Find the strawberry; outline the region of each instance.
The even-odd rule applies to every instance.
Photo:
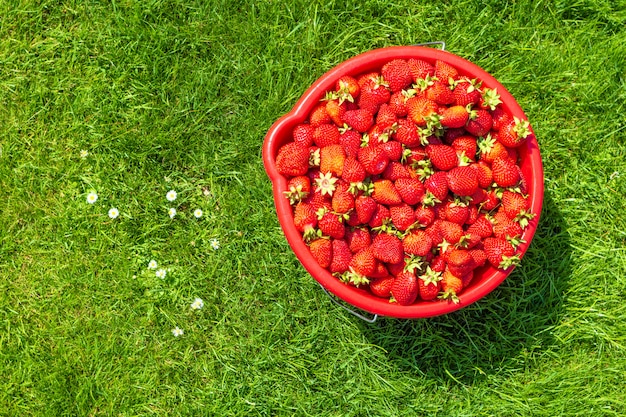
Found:
[[[354,102],[360,93],[360,87],[357,80],[349,75],[345,75],[338,79],[335,85],[335,89],[338,97],[340,101]]]
[[[405,231],[416,222],[415,214],[413,209],[409,204],[404,203],[397,206],[393,206],[389,208],[391,221],[397,230],[404,232]]]
[[[367,131],[374,123],[374,114],[372,111],[365,109],[356,109],[354,110],[348,110],[344,113],[343,118],[344,122],[350,127],[358,132],[363,133]]]
[[[505,270],[518,264],[520,260],[519,255],[515,254],[515,249],[510,242],[502,238],[491,237],[484,239],[483,244],[485,253],[488,261],[493,267]]]
[[[461,225],[465,224],[469,216],[470,209],[467,205],[455,200],[450,200],[445,203],[443,210],[445,219]]]
[[[280,174],[291,177],[303,175],[306,175],[309,167],[309,157],[310,153],[308,147],[296,142],[290,142],[279,148],[276,160],[276,168]]]
[[[413,304],[417,298],[419,290],[417,278],[413,271],[404,271],[399,274],[396,277],[391,288],[391,294],[394,300],[400,305],[407,306]]]
[[[476,170],[470,166],[459,166],[451,169],[447,174],[448,188],[449,186],[450,191],[459,196],[470,196],[477,190],[479,185]]]
[[[469,119],[465,127],[467,131],[475,136],[480,137],[485,135],[490,132],[492,125],[493,121],[490,112],[486,110],[480,109],[475,110],[471,110],[469,115]]]
[[[450,170],[458,165],[458,157],[455,151],[451,146],[443,144],[431,144],[426,146],[426,151],[431,162],[433,166],[439,170],[444,171]]]
[[[502,127],[499,132],[500,133],[499,140],[505,146],[511,148],[516,148],[523,144],[530,138],[534,136],[529,123],[527,120],[521,120],[514,116],[514,119],[503,126]]]
[[[478,88],[478,83],[476,80],[462,79],[456,83],[454,88],[452,92],[453,94],[455,104],[465,107],[469,105],[475,106],[479,104],[481,100],[482,96],[481,92]]]
[[[513,120],[509,114],[500,106],[499,106],[491,111],[492,119],[493,123],[492,124],[492,129],[498,131],[500,130],[509,123]]]
[[[452,92],[446,83],[438,81],[436,81],[425,90],[425,96],[426,98],[435,102],[440,105],[451,105],[454,101],[454,97]]]
[[[360,183],[365,180],[367,176],[367,172],[363,166],[356,157],[353,156],[345,158],[341,176],[343,180],[349,183]]]
[[[313,137],[314,127],[309,124],[300,124],[295,126],[292,132],[294,142],[299,143],[309,148],[313,143]]]
[[[418,126],[426,126],[432,115],[436,114],[438,110],[438,106],[436,102],[424,97],[413,97],[406,101],[408,118]]]
[[[419,79],[424,79],[430,76],[434,76],[435,71],[435,67],[431,64],[423,60],[415,59],[412,58],[407,60],[407,65],[415,83]]]
[[[345,153],[342,146],[339,144],[324,146],[320,150],[320,171],[323,173],[331,173],[338,177],[342,176],[345,159]]]
[[[340,135],[339,140],[339,144],[341,144],[344,149],[346,156],[349,157],[353,156],[356,157],[361,146],[362,138],[361,134],[353,130],[349,129],[344,131]]]
[[[458,277],[462,277],[471,271],[475,267],[472,257],[468,251],[463,249],[455,249],[446,254],[446,259],[448,268],[452,274]]]
[[[346,214],[355,207],[355,199],[352,193],[348,192],[347,189],[343,191],[338,191],[333,194],[332,199],[332,208],[335,213],[340,214]]]
[[[398,125],[393,136],[399,142],[409,147],[414,147],[420,145],[421,141],[417,126],[412,120],[406,119],[402,119],[398,121]]]
[[[381,204],[390,205],[396,205],[401,203],[402,199],[400,195],[396,189],[392,181],[384,179],[380,179],[373,182],[373,188],[372,197],[377,202]]]
[[[447,220],[443,220],[439,222],[439,230],[442,236],[445,241],[451,244],[456,244],[460,242],[463,237],[465,233],[461,225]]]
[[[484,88],[482,91],[481,99],[479,104],[481,108],[487,109],[493,111],[498,108],[502,101],[499,94],[497,93],[497,89]]]
[[[375,117],[375,124],[379,126],[383,129],[389,128],[399,120],[395,113],[391,108],[389,104],[383,103],[380,107],[378,112]]]
[[[384,205],[377,203],[376,209],[373,214],[372,217],[368,223],[369,227],[373,229],[374,228],[380,228],[385,224],[390,221],[390,210]]]
[[[314,108],[309,117],[309,123],[314,127],[320,126],[319,125],[332,123],[332,120],[326,109],[326,103],[320,103]]]
[[[501,200],[503,209],[506,214],[510,219],[514,219],[522,213],[526,213],[529,209],[530,205],[528,200],[525,196],[520,193],[504,190],[502,194]]]
[[[346,104],[342,102],[340,103],[338,99],[335,98],[333,94],[329,94],[326,98],[326,110],[328,114],[332,121],[336,126],[341,127],[344,125],[343,116],[347,110]]]
[[[483,161],[479,161],[478,163],[469,165],[476,170],[477,179],[478,181],[479,187],[483,189],[488,188],[492,184],[493,180],[493,176],[491,168],[488,163],[486,163]]]
[[[391,289],[393,285],[395,278],[394,276],[389,275],[384,277],[378,278],[373,278],[370,282],[369,287],[371,292],[375,295],[379,297],[385,298],[389,298],[391,295]]]
[[[466,125],[469,119],[469,114],[467,110],[464,106],[456,105],[455,106],[447,107],[441,112],[441,117],[440,119],[441,125],[447,128],[460,128]]]
[[[428,301],[436,299],[439,293],[440,289],[440,285],[439,283],[442,277],[442,273],[432,270],[430,266],[428,266],[424,274],[418,277],[419,295],[420,298],[425,301]]]
[[[482,249],[469,249],[468,252],[472,258],[472,260],[476,268],[484,266],[487,261],[486,254],[484,250]]]
[[[350,270],[359,275],[367,277],[374,273],[377,267],[377,261],[372,252],[371,248],[369,247],[354,254],[350,262],[349,266]]]
[[[390,97],[389,104],[389,109],[398,117],[406,117],[407,113],[406,101],[413,95],[405,90],[393,93]]]
[[[339,216],[329,211],[323,209],[318,212],[318,226],[324,236],[328,236],[336,239],[340,239],[344,237],[346,229]]]
[[[454,67],[449,64],[445,62],[440,60],[435,60],[435,68],[434,73],[435,77],[442,82],[450,84],[458,78],[458,71]]]
[[[369,222],[377,209],[377,204],[375,200],[370,196],[365,195],[361,195],[356,198],[355,205],[355,209],[360,223],[365,224]]]
[[[371,146],[362,147],[359,151],[358,155],[358,159],[362,164],[368,173],[372,175],[377,175],[382,173],[385,169],[389,161],[388,155],[386,154],[384,150],[378,147],[369,145]]]
[[[317,216],[316,209],[310,204],[306,202],[300,202],[295,206],[294,213],[294,224],[296,228],[299,232],[303,233],[305,240],[313,236],[315,232],[314,228],[317,226]]]
[[[427,192],[422,199],[422,203],[424,200],[428,200],[428,195],[430,192],[430,197],[435,199],[440,202],[445,200],[447,196],[449,191],[447,177],[447,173],[444,171],[437,171],[426,180],[424,184],[425,188]],[[430,203],[430,200],[425,202]]]
[[[313,135],[313,141],[315,145],[321,148],[330,145],[335,144],[339,144],[340,133],[337,127],[333,124],[328,123],[324,123],[315,127]]]
[[[430,225],[435,219],[435,212],[433,208],[428,206],[420,205],[415,210],[415,214],[416,220],[421,227],[426,227]]]
[[[390,161],[386,168],[382,174],[382,178],[390,180],[395,181],[400,178],[410,178],[411,176],[409,171],[406,166],[405,166],[399,162],[394,161]]]
[[[405,236],[402,241],[403,248],[405,253],[420,256],[425,256],[431,251],[433,244],[431,237],[423,230],[414,230]]]
[[[492,170],[494,182],[501,187],[511,187],[518,183],[520,176],[516,163],[511,159],[507,157],[497,157],[492,163]]]
[[[413,80],[409,65],[404,59],[394,59],[382,66],[381,73],[382,76],[387,83],[392,92],[398,92],[410,86]]]
[[[331,262],[329,268],[331,273],[336,273],[340,274],[348,271],[350,262],[352,258],[352,253],[346,241],[342,239],[332,239],[332,251]]]
[[[330,266],[332,259],[332,244],[330,239],[324,238],[319,238],[309,243],[309,249],[313,257],[318,264],[323,268],[327,268]]]
[[[480,215],[473,224],[470,225],[467,229],[467,234],[474,234],[478,235],[481,239],[492,236],[493,232],[493,226],[490,220],[484,215]]]
[[[346,231],[346,240],[352,253],[356,253],[363,249],[368,248],[371,244],[371,237],[369,231],[365,228],[354,228],[356,229]]]
[[[397,263],[402,261],[403,257],[403,252],[402,241],[397,237],[391,234],[385,233],[384,232],[375,236],[372,241],[371,250],[375,258],[386,263]]]
[[[475,161],[476,154],[477,150],[477,141],[475,137],[468,135],[463,135],[461,136],[455,137],[451,143],[452,148],[455,150],[460,159],[464,157],[470,161]]]
[[[443,272],[441,281],[440,282],[442,293],[438,297],[438,298],[451,301],[457,304],[460,302],[458,296],[461,292],[463,288],[463,282],[461,278],[454,275],[446,268]]]
[[[389,141],[382,143],[378,145],[387,155],[390,161],[400,161],[404,154],[404,150],[403,146],[400,142],[393,140],[389,140]]]
[[[493,133],[486,136],[477,139],[477,143],[479,151],[479,159],[486,162],[491,163],[497,158],[503,156],[508,156],[508,153],[506,147],[496,140],[495,135]]]
[[[406,178],[402,177],[395,180],[394,184],[396,189],[400,195],[401,199],[407,204],[411,205],[415,205],[420,202],[425,192],[425,187],[419,179],[415,178]]]
[[[289,199],[291,205],[295,204],[308,196],[311,190],[311,183],[309,177],[305,176],[298,176],[290,179],[287,185],[287,191],[284,191],[285,197]]]

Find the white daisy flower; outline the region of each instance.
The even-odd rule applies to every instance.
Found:
[[[86,150],[81,150],[80,153],[80,158],[85,159],[89,154],[90,153]]]
[[[220,248],[220,244],[218,240],[219,239],[214,238],[210,240],[210,244],[213,249],[216,250]]]
[[[177,195],[176,191],[172,190],[170,190],[166,195],[166,199],[171,202],[177,199]]]
[[[203,211],[200,209],[196,209],[193,214],[196,218],[200,218],[203,214]]]
[[[157,265],[157,261],[153,260],[150,260],[148,264],[148,269],[149,269],[153,270],[157,268],[158,264]]]
[[[108,216],[112,219],[114,219],[118,217],[119,215],[120,214],[118,209],[114,207],[108,211]]]
[[[170,208],[168,211],[168,213],[170,217],[170,218],[174,218],[176,216],[177,212],[175,208]]]
[[[204,304],[203,300],[200,298],[195,298],[193,302],[190,307],[194,310],[198,310],[203,308]]]
[[[92,204],[93,204],[98,200],[98,196],[97,194],[92,192],[88,194],[86,199],[87,203]]]
[[[184,334],[184,331],[177,326],[173,329],[172,328],[172,333],[174,337],[178,337]]]
[[[163,279],[166,277],[167,271],[165,269],[161,268],[162,269],[157,270],[155,274],[158,278]]]

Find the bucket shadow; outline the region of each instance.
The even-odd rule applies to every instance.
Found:
[[[373,324],[360,323],[364,335],[374,344],[384,349],[389,360],[395,362],[401,370],[439,378],[451,378],[460,383],[471,383],[488,375],[501,372],[506,369],[519,367],[526,357],[532,357],[534,353],[555,344],[551,331],[563,314],[563,298],[571,273],[571,249],[565,223],[557,206],[546,191],[541,219],[533,240],[522,262],[500,286],[486,297],[467,307],[445,316],[416,320],[401,320],[390,318],[380,318]]]

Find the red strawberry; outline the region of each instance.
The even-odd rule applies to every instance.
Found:
[[[389,128],[395,123],[397,122],[398,118],[396,115],[387,103],[383,103],[380,107],[378,112],[375,117],[375,124],[379,126],[383,129]]]
[[[419,289],[416,274],[412,271],[404,271],[399,274],[396,277],[391,288],[391,292],[393,299],[401,305],[406,306],[413,304],[417,298]]]
[[[457,105],[455,106],[447,107],[441,112],[441,116],[440,121],[442,126],[449,128],[459,128],[465,126],[469,119],[469,114],[467,110],[464,106]]]
[[[488,188],[492,184],[493,180],[493,176],[492,171],[489,165],[483,161],[471,165],[476,171],[478,183],[480,188]]]
[[[487,260],[485,251],[481,249],[469,249],[468,252],[472,258],[475,267],[480,267],[484,266]]]
[[[381,278],[373,278],[370,282],[369,287],[371,292],[375,295],[379,297],[385,298],[389,298],[391,295],[391,289],[393,285],[395,278],[394,276],[389,275]]]
[[[386,222],[390,221],[390,210],[386,206],[381,204],[377,204],[376,210],[375,210],[373,215],[368,224],[370,228],[378,228],[384,225]]]
[[[515,148],[525,143],[527,139],[533,137],[532,130],[528,121],[515,118],[502,127],[499,132],[499,141],[505,146],[511,148]]]
[[[425,90],[425,97],[435,102],[440,105],[451,105],[454,101],[454,97],[452,92],[446,83],[440,81],[436,81]]]
[[[437,171],[426,180],[424,184],[426,189],[430,194],[433,197],[440,202],[445,200],[448,195],[449,190],[447,180],[447,173],[444,171]],[[428,193],[423,197],[422,201],[427,200]],[[428,203],[430,201],[425,201]]]
[[[309,168],[309,157],[310,153],[308,147],[296,142],[290,142],[281,147],[278,151],[276,159],[276,167],[279,173],[283,175],[292,177],[295,176],[305,175]]]
[[[463,289],[463,282],[461,278],[454,275],[446,268],[442,274],[442,278],[440,282],[442,292],[439,296],[440,299],[452,301],[456,304],[460,302],[458,295]]]
[[[393,224],[397,230],[404,232],[412,225],[416,222],[416,220],[413,208],[407,204],[404,203],[397,206],[390,207],[390,217]]]
[[[452,274],[458,277],[462,277],[471,271],[474,267],[473,259],[467,250],[461,249],[455,249],[446,254],[447,265],[449,269]]]
[[[405,236],[402,241],[404,251],[409,254],[420,256],[425,256],[429,253],[433,246],[433,242],[431,238],[425,231],[421,230],[414,230]]]
[[[337,81],[335,85],[335,89],[339,98],[339,100],[353,102],[359,96],[360,92],[360,87],[357,80],[350,76],[346,75],[341,77]]]
[[[311,146],[313,143],[313,137],[314,127],[309,124],[300,124],[293,128],[292,134],[295,143],[299,143],[307,147]]]
[[[496,158],[504,156],[508,156],[508,153],[506,147],[496,140],[495,136],[492,134],[477,140],[477,144],[479,149],[479,158],[485,162],[492,163]]]
[[[466,222],[469,216],[470,209],[467,205],[458,201],[452,200],[448,200],[445,204],[443,208],[444,215],[446,220],[462,225]]]
[[[407,64],[414,81],[417,82],[418,79],[424,79],[430,76],[434,76],[435,71],[435,67],[431,64],[423,60],[415,59],[412,58],[407,61]]]
[[[355,209],[360,223],[365,224],[369,222],[377,209],[377,203],[371,196],[361,195],[356,198],[355,205]]]
[[[346,229],[339,216],[329,211],[322,210],[318,215],[318,226],[321,231],[323,235],[331,237],[336,239],[340,239],[344,237]]]
[[[421,141],[417,126],[414,122],[408,119],[401,119],[398,121],[398,125],[394,134],[394,138],[399,142],[409,147],[415,147],[420,145]]]
[[[398,117],[404,117],[407,115],[407,111],[406,102],[412,95],[404,90],[402,91],[396,92],[391,95],[389,102],[389,109]]]
[[[346,241],[342,239],[333,239],[332,242],[332,256],[330,266],[330,273],[338,273],[340,274],[348,271],[351,259],[352,259],[352,253]]]
[[[434,74],[437,78],[439,80],[445,83],[451,84],[450,80],[451,81],[455,81],[458,77],[458,71],[454,67],[449,64],[445,62],[440,60],[435,60],[435,69]]]
[[[338,99],[332,98],[332,94],[326,102],[326,110],[332,121],[336,126],[341,127],[344,125],[343,117],[347,109],[346,104],[342,102],[340,103]]]
[[[358,155],[358,159],[363,165],[367,172],[372,175],[376,175],[380,174],[384,171],[386,167],[389,162],[388,156],[383,149],[375,146],[367,146],[360,149]]]
[[[479,109],[477,110],[472,110],[469,115],[469,119],[465,127],[468,132],[478,137],[483,136],[490,132],[492,125],[492,118],[490,112],[486,110]]]
[[[471,161],[475,160],[477,149],[477,141],[475,137],[468,135],[457,136],[452,142],[451,145],[460,157],[464,156]]]
[[[411,176],[410,172],[404,165],[399,162],[391,161],[387,166],[385,170],[382,174],[383,178],[388,180],[395,181],[400,178],[410,178]]]
[[[481,99],[479,104],[481,108],[488,109],[492,111],[498,108],[502,101],[499,94],[497,93],[497,89],[483,88],[482,93]]]
[[[394,59],[382,66],[381,74],[388,85],[392,92],[398,92],[410,86],[413,80],[408,63],[402,59]]]
[[[365,180],[367,173],[363,166],[356,157],[353,156],[345,158],[344,164],[341,175],[342,179],[349,183],[359,183]]]
[[[319,238],[310,243],[309,249],[313,257],[319,265],[323,268],[327,268],[330,266],[332,259],[332,244],[330,240],[326,238]]]
[[[378,203],[388,205],[396,205],[401,203],[402,199],[400,195],[396,189],[392,181],[384,179],[380,179],[373,182],[373,189],[372,196]]]
[[[346,214],[355,207],[355,199],[352,193],[351,193],[346,190],[335,192],[332,197],[332,208],[335,213],[340,214]]]
[[[342,146],[339,144],[324,146],[320,150],[320,171],[323,173],[331,173],[338,177],[342,176],[345,159],[345,153]]]
[[[312,126],[316,127],[322,124],[328,124],[332,122],[332,120],[327,112],[325,103],[319,103],[313,110],[310,115],[309,120]]]
[[[425,126],[432,115],[436,114],[438,110],[438,105],[434,101],[424,97],[413,97],[406,101],[408,116],[408,118],[418,126]]]
[[[512,119],[510,115],[500,106],[491,111],[492,119],[493,123],[492,124],[492,129],[498,131],[508,124]]]
[[[339,141],[343,148],[347,157],[353,156],[356,157],[361,146],[362,138],[361,134],[353,130],[346,130],[340,134]]]
[[[350,262],[349,268],[357,274],[363,276],[369,276],[376,271],[377,261],[372,252],[370,248],[368,247],[354,254]]]
[[[352,253],[356,253],[363,249],[368,248],[371,244],[371,239],[369,231],[365,228],[355,228],[354,230],[350,230],[346,232],[346,239],[349,245],[350,249]]]
[[[404,149],[401,143],[397,141],[393,140],[389,140],[389,141],[382,143],[377,146],[383,149],[391,161],[398,161],[402,158],[404,153]]]
[[[314,229],[317,225],[317,216],[316,209],[310,204],[306,202],[300,202],[295,206],[294,213],[294,224],[296,228],[299,232],[303,233],[305,240],[311,237],[314,233]]]
[[[505,270],[512,266],[519,264],[520,258],[515,252],[515,249],[510,242],[503,238],[489,237],[484,240],[483,244],[485,253],[488,261],[493,267]]]
[[[349,126],[355,130],[362,133],[366,132],[374,123],[374,113],[369,110],[365,109],[356,109],[354,110],[349,110],[344,113],[343,118],[344,122]]]
[[[415,210],[416,221],[420,224],[421,227],[426,227],[430,225],[435,219],[435,212],[433,208],[428,206],[420,205]]]
[[[382,233],[378,234],[373,238],[371,247],[372,253],[376,259],[386,263],[397,263],[402,261],[403,257],[403,252],[402,241],[397,237],[391,234],[386,233]]]
[[[506,190],[504,190],[501,198],[503,210],[510,219],[514,219],[522,213],[526,213],[529,209],[530,205],[528,199],[522,194]]]
[[[523,232],[522,227],[516,221],[509,219],[505,213],[503,213],[497,216],[494,216],[495,220],[493,227],[493,233],[495,237],[503,238],[508,239],[515,238],[519,238]]]
[[[426,151],[433,166],[438,169],[442,171],[446,171],[450,170],[458,165],[458,157],[454,149],[450,146],[443,144],[432,144],[426,146]]]
[[[459,166],[451,169],[447,174],[448,186],[453,193],[459,196],[470,196],[478,189],[478,180],[476,170],[470,166]]]
[[[492,236],[493,232],[493,226],[491,222],[485,215],[482,215],[477,218],[475,222],[467,228],[467,234],[474,234],[478,235],[481,239]]]
[[[518,183],[520,176],[516,163],[511,159],[507,157],[497,157],[492,164],[492,170],[493,178],[496,184],[501,187],[511,187]]]
[[[309,177],[305,176],[298,176],[290,179],[287,185],[287,191],[284,192],[285,196],[289,199],[291,205],[295,204],[308,196],[311,190],[311,183]]]
[[[394,183],[396,189],[404,202],[410,205],[415,205],[420,202],[425,192],[425,188],[421,181],[417,178],[397,178]]]
[[[428,301],[436,299],[440,291],[440,282],[442,277],[442,273],[432,270],[430,266],[428,266],[424,274],[418,277],[419,292],[419,296],[423,301]]]
[[[475,106],[479,104],[481,100],[482,96],[481,92],[477,87],[478,82],[475,80],[464,79],[458,81],[455,86],[453,91],[454,103],[461,106],[465,107],[469,105]]]
[[[455,244],[460,242],[465,233],[461,225],[447,220],[443,220],[439,222],[439,230],[442,236],[447,242],[451,244]]]
[[[339,144],[340,133],[337,127],[333,124],[327,123],[316,125],[313,136],[313,140],[315,145],[321,148],[330,145],[335,144]]]

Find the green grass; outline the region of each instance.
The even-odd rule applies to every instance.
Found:
[[[290,2],[178,1],[14,1],[0,3],[0,376],[0,416],[143,416],[147,415],[458,416],[626,415],[626,303],[626,218],[623,214],[626,191],[626,3],[622,0],[532,1],[406,1]],[[333,304],[294,257],[279,227],[261,157],[262,138],[273,122],[288,110],[315,79],[341,61],[372,48],[444,40],[448,50],[477,63],[497,77],[515,96],[536,129],[545,168],[545,201],[539,230],[522,264],[505,283],[484,299],[451,315],[411,321],[380,318],[375,324],[364,323]],[[152,258],[169,271],[162,281],[146,268]],[[196,296],[204,299],[204,309],[193,311],[189,306]],[[85,203],[90,190],[100,195],[95,205]],[[171,204],[164,197],[170,188],[180,196]],[[106,215],[115,206],[122,214],[113,221]],[[185,333],[176,339],[170,331],[178,325]],[[205,212],[199,220],[191,214],[196,207]],[[166,213],[170,206],[179,211],[172,220]]]

